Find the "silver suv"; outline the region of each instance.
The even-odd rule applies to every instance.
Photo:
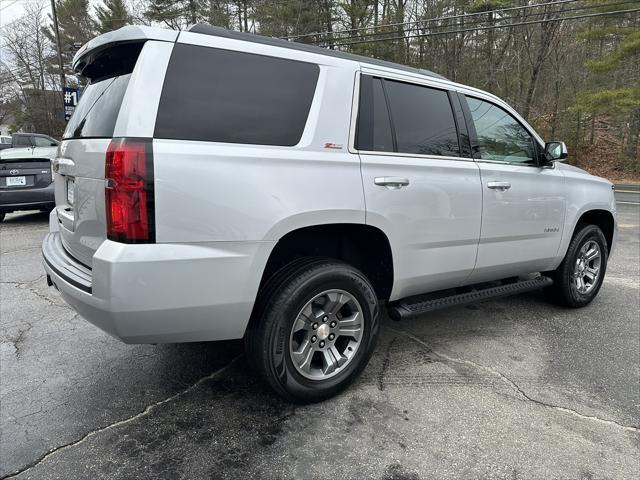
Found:
[[[544,141],[511,107],[494,95],[449,81],[431,72],[310,46],[199,25],[182,32],[147,27],[126,27],[91,40],[75,55],[74,70],[90,81],[66,130],[54,164],[56,204],[42,249],[48,278],[72,307],[96,326],[128,343],[187,342],[245,338],[248,359],[258,373],[280,394],[294,401],[314,401],[334,395],[363,370],[376,343],[382,304],[393,319],[413,318],[435,309],[543,287],[553,299],[573,308],[587,305],[599,291],[616,237],[615,203],[611,183],[559,162],[567,156],[564,143]]]

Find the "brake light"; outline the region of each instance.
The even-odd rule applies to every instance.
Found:
[[[123,138],[112,140],[107,150],[105,165],[105,195],[107,230],[107,238],[114,241],[126,243],[154,243],[155,237],[154,192],[152,147],[150,139],[128,139]]]

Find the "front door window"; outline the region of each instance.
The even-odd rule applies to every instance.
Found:
[[[516,119],[503,109],[489,102],[470,97],[466,97],[475,126],[481,159],[511,163],[536,164],[536,145],[533,137]]]

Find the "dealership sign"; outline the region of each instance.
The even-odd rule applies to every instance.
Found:
[[[79,100],[80,94],[79,89],[75,88],[68,87],[64,87],[63,90],[64,107],[64,111],[65,121],[69,121],[76,107]]]

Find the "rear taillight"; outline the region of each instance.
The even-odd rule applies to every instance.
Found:
[[[105,167],[105,194],[107,233],[107,238],[114,241],[126,243],[154,243],[155,237],[153,162],[151,139],[130,139],[122,138],[112,140],[107,149]]]

